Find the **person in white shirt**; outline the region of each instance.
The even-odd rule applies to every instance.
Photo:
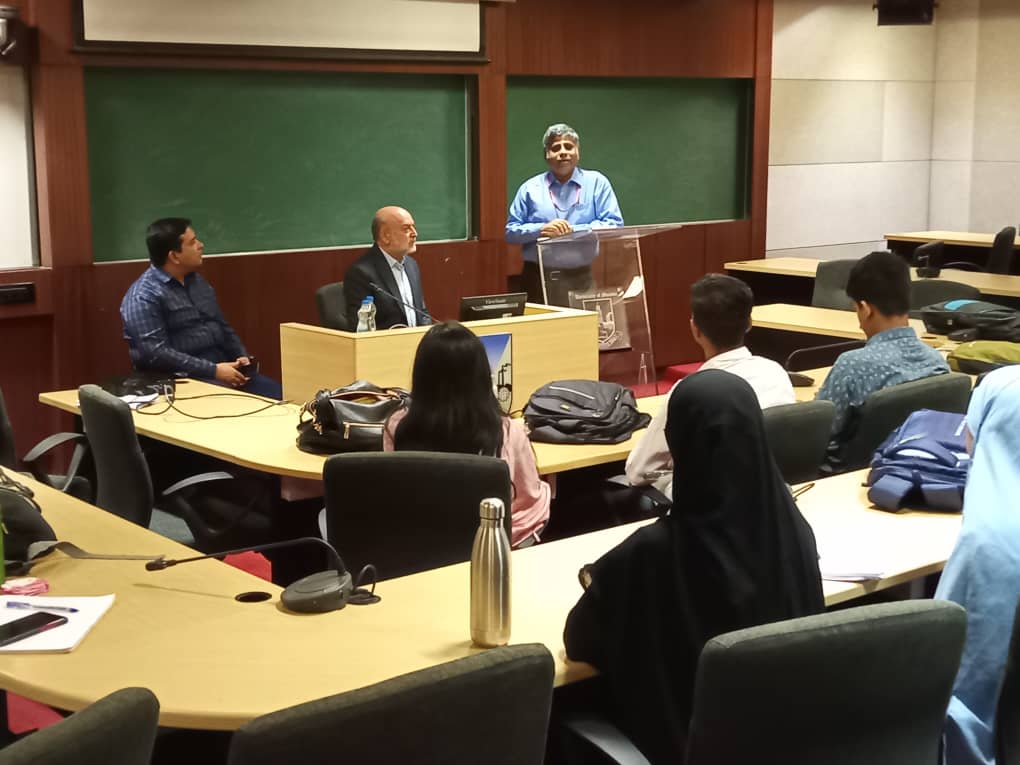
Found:
[[[720,369],[742,377],[751,385],[762,409],[795,402],[794,391],[787,372],[774,361],[751,354],[744,344],[745,336],[751,325],[751,311],[754,300],[750,287],[738,279],[723,274],[707,274],[691,286],[691,331],[695,340],[702,349],[706,359],[701,369]],[[672,502],[672,461],[665,437],[667,407],[663,405],[626,461],[626,478],[632,486],[652,486]]]

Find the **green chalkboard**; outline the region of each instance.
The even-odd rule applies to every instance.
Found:
[[[541,139],[548,124],[566,121],[580,133],[581,166],[602,171],[613,182],[627,225],[745,218],[748,214],[753,101],[753,81],[746,79],[696,79],[517,77],[507,79],[507,111],[508,200],[512,200],[521,181],[546,169]]]
[[[147,258],[143,235],[149,222],[163,216],[191,217],[208,253],[249,252],[369,243],[373,211],[386,204],[404,205],[416,218],[420,240],[467,238],[469,185],[468,88],[464,76],[299,72],[171,70],[87,68],[85,86],[94,252],[96,262]]]

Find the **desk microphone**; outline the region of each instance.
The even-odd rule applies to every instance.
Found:
[[[334,547],[319,537],[303,537],[284,541],[252,546],[182,559],[170,560],[160,557],[149,561],[144,565],[147,571],[157,571],[181,564],[212,558],[221,559],[225,556],[245,552],[257,552],[314,543],[326,548],[330,554],[333,569],[312,574],[295,581],[284,590],[281,596],[281,603],[290,611],[305,613],[324,613],[344,608],[354,589],[351,575]]]
[[[433,321],[432,316],[426,312],[419,309],[413,305],[405,302],[400,298],[373,282],[369,282],[370,287],[388,297],[394,300],[406,308],[410,308],[420,317],[424,317],[430,325]]]

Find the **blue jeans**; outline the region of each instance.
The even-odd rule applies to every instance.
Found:
[[[256,372],[244,385],[238,389],[257,395],[277,400],[282,400],[282,387],[280,382]],[[226,387],[232,387],[212,378],[209,382]]]

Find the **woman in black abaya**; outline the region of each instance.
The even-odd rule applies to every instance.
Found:
[[[743,379],[722,370],[704,370],[680,382],[669,399],[666,437],[674,462],[674,504],[669,516],[641,529],[586,569],[591,582],[567,618],[564,639],[568,657],[595,665],[604,677],[615,721],[653,764],[682,762],[698,655],[706,641],[723,632],[820,612],[824,605],[814,535],[796,506],[770,454],[755,393]]]

